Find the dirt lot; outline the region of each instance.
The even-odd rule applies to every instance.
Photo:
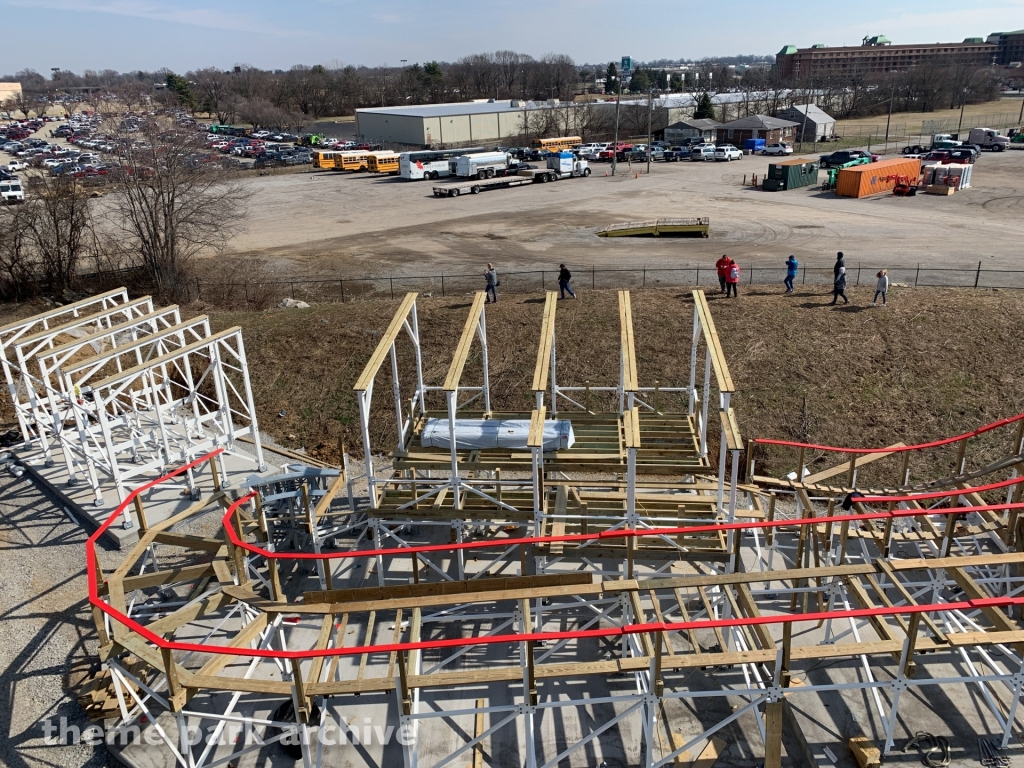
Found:
[[[733,300],[710,295],[712,310],[739,391],[734,401],[744,437],[779,437],[858,446],[921,442],[957,433],[1024,410],[1024,389],[1019,368],[1020,341],[1015,320],[1024,310],[1024,294],[1016,291],[892,289],[888,307],[871,307],[869,289],[852,289],[850,306],[829,307],[830,295],[805,288],[790,296],[756,288]],[[303,446],[322,457],[337,461],[337,438],[346,434],[351,448],[359,447],[357,411],[351,387],[390,320],[395,302],[371,302],[256,313],[214,315],[215,326],[242,325],[262,428],[291,447]],[[558,377],[562,385],[614,386],[618,380],[619,324],[615,291],[579,291],[580,300],[560,302],[557,315]],[[688,378],[692,305],[689,290],[652,289],[632,292],[640,385],[685,386]],[[516,296],[487,307],[493,408],[527,409],[544,299]],[[469,307],[469,298],[419,300],[419,316],[427,384],[442,383]],[[381,373],[375,402],[375,448],[387,452],[394,444],[394,415],[388,373]],[[464,374],[467,384],[480,381],[472,364]],[[779,465],[780,455],[761,454],[759,460]],[[946,470],[946,466],[916,467],[922,474]],[[411,360],[408,344],[402,343],[400,359]],[[992,454],[1005,454],[1007,445],[991,445]],[[411,395],[412,381],[404,380],[403,397]],[[664,401],[661,408],[683,408]],[[953,455],[935,458],[952,463]]]
[[[791,252],[804,262],[823,264],[842,249],[849,261],[890,267],[916,265],[965,266],[983,260],[986,268],[1020,268],[1020,244],[1024,226],[1024,152],[985,153],[976,164],[972,188],[952,197],[846,199],[812,188],[773,193],[743,186],[743,179],[766,174],[769,158],[756,156],[729,163],[655,163],[649,176],[621,165],[619,177],[604,177],[610,166],[594,163],[594,177],[491,191],[468,197],[434,198],[430,182],[411,182],[392,177],[316,172],[248,180],[254,196],[244,230],[232,244],[235,251],[265,256],[279,274],[309,276],[474,273],[491,260],[503,271],[568,263],[571,268],[635,266],[688,266],[711,262],[724,252],[739,258],[744,265],[780,265]],[[595,230],[613,222],[679,216],[709,216],[711,221],[711,239],[596,238]]]

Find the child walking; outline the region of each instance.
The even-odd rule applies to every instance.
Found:
[[[889,285],[889,279],[887,275],[887,270],[883,269],[876,274],[877,279],[876,290],[872,304],[875,305],[880,294],[881,295],[883,306],[886,306],[886,298]]]

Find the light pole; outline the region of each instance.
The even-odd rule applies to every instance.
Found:
[[[619,114],[622,90],[622,75],[620,71],[618,78],[618,83],[615,116],[615,123],[613,145],[612,149],[613,153],[612,158],[612,176],[616,175],[617,164],[618,144]]]
[[[961,130],[963,118],[966,96],[969,90],[968,86],[964,86],[961,98],[961,105],[960,116],[958,126],[958,137]]]
[[[886,152],[889,135],[891,118],[893,106],[895,85],[895,73],[893,73],[890,101],[887,120],[887,124],[885,138],[885,147],[883,150],[883,154]]]
[[[648,138],[646,155],[647,153],[647,167],[646,171],[649,176],[650,171],[652,148],[651,149],[652,131],[653,95],[653,86],[649,89],[648,102]]]

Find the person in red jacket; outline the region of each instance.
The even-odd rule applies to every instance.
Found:
[[[740,267],[736,262],[730,259],[728,271],[726,278],[726,296],[729,297],[731,292],[732,297],[738,297],[738,286],[740,279]]]
[[[727,279],[729,266],[732,261],[727,255],[723,255],[716,263],[716,267],[720,285],[720,293],[726,293]]]

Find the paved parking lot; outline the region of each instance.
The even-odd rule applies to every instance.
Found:
[[[882,264],[896,268],[923,266],[982,266],[993,269],[1024,268],[1019,248],[1024,229],[1024,150],[982,155],[975,166],[972,188],[948,198],[923,195],[907,199],[884,196],[860,200],[840,198],[814,187],[782,192],[764,192],[749,185],[752,175],[763,178],[771,158],[750,155],[733,162],[655,162],[648,176],[645,165],[620,164],[615,178],[608,163],[594,163],[592,177],[492,191],[455,198],[435,198],[431,182],[411,182],[390,176],[315,171],[307,165],[282,174],[243,176],[243,184],[254,193],[245,222],[230,246],[235,253],[262,255],[279,275],[318,277],[476,272],[489,260],[504,270],[550,268],[563,261],[576,269],[590,267],[684,267],[709,264],[726,252],[746,266],[780,266],[791,252],[804,264],[829,263],[838,249],[846,252],[848,263]],[[710,239],[597,238],[597,229],[620,221],[689,216],[711,217]],[[51,141],[47,132],[58,124],[47,124],[37,135]],[[11,159],[0,152],[0,165]]]
[[[394,177],[318,172],[250,179],[246,183],[255,194],[242,232],[231,245],[238,251],[266,255],[282,274],[318,275],[427,274],[474,271],[490,260],[506,270],[556,265],[561,261],[578,266],[684,266],[709,263],[725,252],[750,265],[781,265],[790,252],[803,262],[832,260],[837,249],[845,251],[849,262],[907,265],[957,266],[984,261],[985,268],[1023,267],[1020,245],[1024,227],[1024,151],[982,155],[976,164],[972,188],[947,197],[845,199],[813,188],[768,193],[743,184],[766,173],[770,158],[755,156],[728,163],[653,163],[650,176],[640,167],[621,166],[613,179],[608,163],[593,163],[594,176],[449,198],[433,198],[430,182],[410,182]],[[688,216],[710,216],[711,239],[599,238],[593,233],[603,226],[619,221]]]

